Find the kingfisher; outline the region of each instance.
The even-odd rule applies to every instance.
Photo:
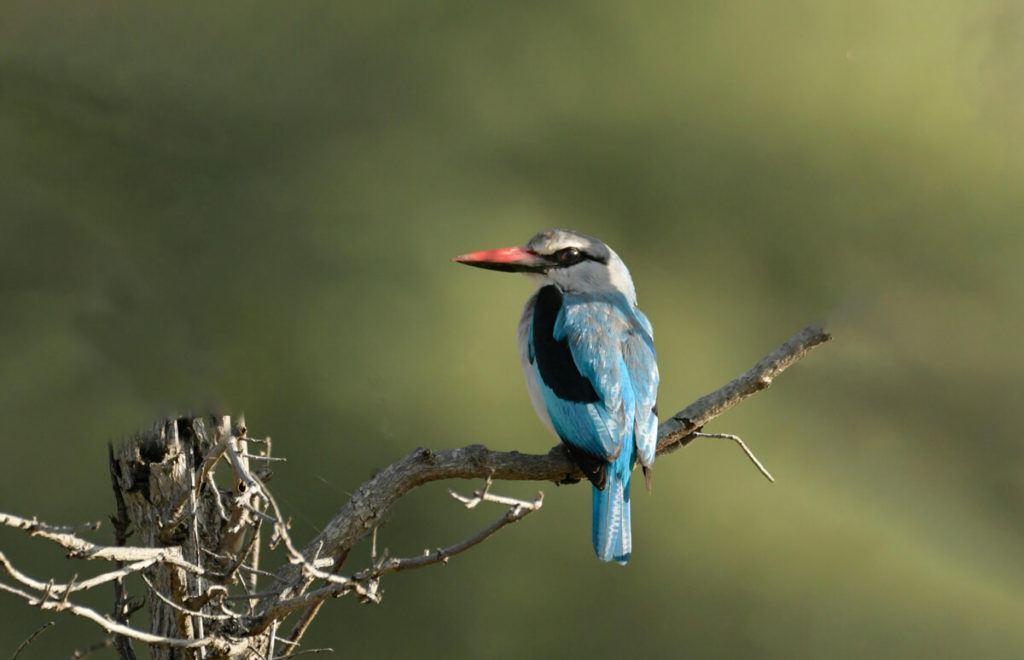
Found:
[[[530,399],[541,421],[564,443],[569,455],[592,485],[592,544],[600,560],[626,564],[631,556],[630,477],[637,461],[641,464],[649,493],[657,439],[657,389],[659,378],[651,324],[637,306],[635,289],[628,270],[615,251],[596,238],[572,230],[552,229],[535,234],[524,246],[482,251],[455,257],[456,262],[487,269],[525,274],[538,288],[525,304],[518,326],[518,346]]]

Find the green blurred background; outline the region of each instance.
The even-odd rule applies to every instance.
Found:
[[[304,642],[350,657],[544,657],[991,658],[1024,656],[1024,450],[1018,436],[1024,317],[1024,6],[1013,2],[463,2],[147,3],[5,0],[0,12],[0,509],[63,524],[99,519],[113,511],[104,447],[167,414],[215,407],[246,412],[250,428],[289,458],[272,480],[300,541],[309,539],[363,479],[417,446],[449,447],[481,442],[493,448],[543,452],[554,444],[529,407],[515,351],[514,326],[530,287],[524,279],[451,265],[456,253],[522,243],[539,229],[562,225],[600,236],[625,258],[657,334],[663,412],[675,411],[738,374],[809,321],[825,318],[837,338],[708,429],[741,434],[779,480],[770,486],[729,442],[703,439],[657,464],[653,495],[634,498],[634,559],[627,569],[597,562],[589,546],[589,489],[544,484],[545,509],[448,565],[387,578],[382,606],[332,601]],[[458,541],[501,512],[461,510],[442,485],[419,490],[397,506],[380,539],[398,556]],[[21,658],[63,657],[103,637],[93,624],[32,609],[0,594],[0,654],[7,653],[45,620],[58,620]],[[44,543],[3,531],[0,548],[35,576],[86,574]],[[501,484],[500,492],[529,496],[538,484]],[[107,592],[88,602],[109,610]],[[362,547],[347,568],[366,564]]]

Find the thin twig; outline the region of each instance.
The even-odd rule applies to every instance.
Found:
[[[72,653],[71,660],[79,660],[86,657],[91,654],[109,647],[114,646],[115,643],[113,637],[108,637],[103,640],[84,649],[80,650],[76,650]]]
[[[156,548],[150,547],[127,546],[123,547],[98,545],[77,537],[66,527],[56,527],[44,524],[35,519],[27,519],[15,515],[0,512],[0,525],[4,525],[25,531],[31,535],[47,539],[68,550],[68,557],[96,560],[135,562],[150,559],[178,567],[198,575],[207,575],[206,571],[200,567],[183,559],[180,548],[172,546]],[[96,529],[100,524],[86,526],[90,529]]]
[[[27,646],[33,642],[39,635],[51,626],[55,625],[55,621],[49,621],[41,626],[24,640],[19,645],[13,654],[10,660],[15,660]]]
[[[320,600],[307,608],[302,614],[293,627],[289,635],[288,644],[297,645],[326,601]],[[349,552],[346,549],[336,560],[331,570],[331,574],[337,574],[346,560]],[[376,536],[376,527],[374,533],[374,547]]]
[[[276,656],[273,660],[288,660],[299,656],[323,653],[332,653],[336,651],[333,648],[327,647],[317,648],[299,651],[281,656]]]
[[[394,558],[385,561],[374,571],[378,575],[416,568],[438,563],[446,563],[450,557],[463,552],[482,542],[505,526],[518,521],[541,508],[543,503],[543,493],[539,492],[534,500],[530,501],[484,493],[477,493],[471,499],[450,491],[451,495],[469,508],[472,500],[493,502],[510,505],[510,509],[490,525],[471,537],[446,548],[424,553],[420,556],[400,559]],[[359,574],[353,578],[359,579]]]
[[[189,476],[191,481],[189,491],[189,505],[191,516],[189,524],[191,548],[196,566],[203,567],[203,561],[200,538],[199,525],[198,483],[202,483],[201,479],[197,481],[196,472],[189,470]],[[202,612],[190,612],[196,636],[201,637],[205,636],[205,624]],[[200,597],[205,591],[204,581],[203,577],[195,577],[195,597]],[[151,591],[163,599],[172,606],[176,605],[161,594],[151,586]],[[205,658],[205,649],[199,649],[198,655],[200,659]]]
[[[225,572],[223,577],[227,580],[233,580],[236,572],[246,559],[251,551],[258,546],[259,532],[263,520],[257,519],[254,523],[247,544]]]
[[[697,432],[692,435],[699,437],[726,439],[735,441],[748,457],[765,477],[771,482],[776,481],[773,477],[756,457],[739,436],[733,434],[717,433],[709,433]]]
[[[246,453],[241,456],[244,458],[255,460],[269,462],[287,462],[287,458],[283,457],[273,457],[257,454]]]
[[[212,498],[220,520],[225,522],[229,521],[229,517],[224,506],[221,494],[214,479],[213,472],[207,472],[203,478],[203,482],[206,484],[213,496]]]
[[[66,598],[70,593],[87,590],[97,586],[122,579],[127,576],[140,571],[156,563],[157,559],[149,559],[123,566],[119,569],[98,575],[92,578],[78,582],[74,581],[67,583],[56,583],[52,579],[46,583],[34,579],[18,571],[2,551],[0,553],[0,566],[13,578],[20,583],[30,588],[41,591],[46,590],[53,594],[58,594]]]
[[[277,631],[281,621],[275,620],[270,629],[269,634],[269,641],[266,656],[271,659],[275,657],[275,643],[277,639]]]
[[[92,609],[69,602],[48,599],[45,593],[40,597],[0,582],[0,590],[21,597],[30,605],[44,610],[65,611],[92,621],[111,633],[123,635],[135,640],[161,647],[168,647],[188,649],[207,647],[219,652],[230,653],[234,645],[219,637],[208,637],[196,639],[185,639],[173,638],[140,631],[115,621],[109,617],[101,614]]]
[[[205,613],[196,609],[191,609],[184,606],[173,601],[162,594],[144,573],[139,573],[142,579],[158,599],[182,613],[198,619],[205,618],[215,620],[222,620],[235,619],[238,615],[232,612],[224,615]]]

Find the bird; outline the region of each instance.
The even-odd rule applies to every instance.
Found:
[[[529,396],[540,420],[563,442],[570,457],[592,484],[592,545],[599,560],[625,565],[631,557],[630,478],[636,463],[640,462],[649,493],[657,440],[657,392],[659,377],[651,323],[638,307],[635,290],[629,271],[616,252],[597,238],[569,229],[551,229],[535,234],[524,246],[481,251],[454,257],[455,262],[490,270],[524,273],[537,287],[525,303],[517,330],[518,345]]]

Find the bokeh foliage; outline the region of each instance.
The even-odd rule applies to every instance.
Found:
[[[713,428],[743,435],[779,480],[768,486],[734,447],[703,440],[658,464],[653,496],[634,501],[634,561],[627,569],[603,565],[590,555],[588,489],[546,487],[545,510],[447,567],[391,577],[380,608],[333,602],[306,642],[357,657],[617,657],[1017,657],[1024,646],[1024,457],[1015,410],[1024,368],[1024,186],[1024,8],[1013,2],[469,2],[145,3],[5,0],[0,9],[0,509],[69,524],[111,512],[104,446],[167,413],[215,406],[246,411],[253,432],[273,434],[277,452],[289,456],[272,483],[305,540],[365,477],[411,449],[483,442],[494,448],[544,451],[553,444],[528,407],[512,331],[529,287],[523,280],[450,265],[455,253],[524,242],[537,229],[565,225],[606,239],[630,265],[643,307],[655,326],[662,376],[661,409],[672,412],[734,376],[811,319],[827,318],[837,338]],[[404,500],[381,535],[396,555],[450,543],[499,512],[462,512],[438,486]],[[63,618],[21,657],[60,657],[101,637],[93,626]],[[0,597],[0,654],[50,617]],[[0,546],[36,576],[78,569],[6,532]],[[509,485],[505,492],[529,494],[535,485]]]

